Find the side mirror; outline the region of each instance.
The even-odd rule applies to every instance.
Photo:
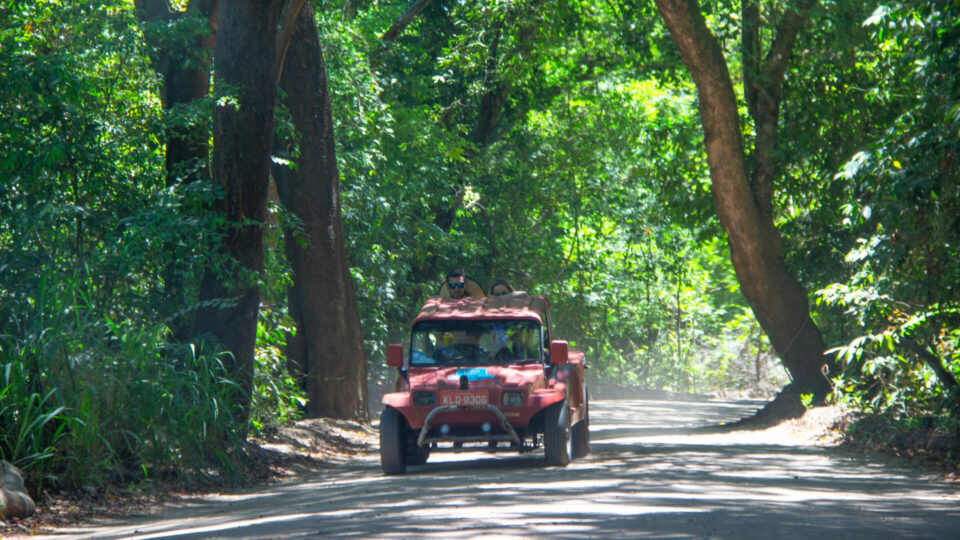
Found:
[[[388,367],[392,367],[401,368],[403,364],[403,346],[400,344],[390,344],[387,346],[386,359],[386,363]]]
[[[556,365],[562,365],[568,363],[569,349],[568,341],[556,340],[550,342],[550,363]]]

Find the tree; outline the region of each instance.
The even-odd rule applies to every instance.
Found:
[[[840,381],[846,398],[859,407],[909,418],[934,417],[945,410],[952,426],[960,414],[960,390],[957,379],[960,372],[960,262],[955,251],[960,238],[960,180],[957,164],[960,148],[956,134],[960,126],[960,89],[954,76],[960,57],[960,5],[942,1],[877,7],[862,25],[871,31],[882,52],[877,59],[891,64],[869,92],[886,98],[889,109],[897,113],[862,150],[851,157],[834,180],[849,189],[841,226],[858,237],[845,258],[847,275],[820,291],[821,299],[844,310],[851,325],[846,344],[837,348],[844,370]]]
[[[82,481],[95,486],[133,470],[149,476],[160,470],[195,469],[212,478],[217,470],[227,475],[237,469],[223,457],[240,442],[243,427],[229,412],[234,401],[215,351],[171,343],[168,330],[173,310],[191,304],[198,282],[185,280],[189,297],[170,300],[162,276],[173,260],[201,268],[211,234],[209,212],[195,212],[210,191],[205,181],[167,187],[162,135],[168,126],[160,101],[153,52],[144,43],[141,25],[130,1],[65,2],[26,0],[0,8],[0,69],[5,75],[0,90],[0,204],[0,362],[1,447],[14,435],[15,453],[0,449],[8,459],[34,465],[28,472],[39,491],[48,478],[57,477],[61,486]]]
[[[296,131],[296,155],[293,166],[275,165],[273,171],[281,202],[296,217],[296,226],[284,227],[285,251],[293,271],[293,285],[289,292],[289,311],[297,325],[297,334],[288,342],[287,353],[304,377],[308,398],[307,413],[343,418],[362,416],[366,413],[366,362],[359,318],[352,279],[348,269],[340,206],[339,183],[330,99],[323,57],[312,6],[306,5],[296,20],[280,79],[284,104],[289,111]]]
[[[210,91],[210,62],[215,42],[219,0],[191,0],[183,11],[173,9],[167,0],[136,0],[135,9],[144,32],[145,40],[152,49],[152,64],[159,78],[161,103],[165,116],[163,139],[165,143],[164,158],[167,188],[200,180],[209,180],[209,149],[210,127],[209,109],[204,102]],[[163,271],[165,295],[171,306],[182,306],[188,287],[183,276],[185,261],[171,261]],[[181,340],[189,340],[192,329],[186,317],[178,316],[171,323],[174,335]]]
[[[271,72],[264,63],[259,72],[233,82],[221,50],[216,71],[220,104],[236,98],[236,113],[263,97],[244,103],[243,96],[249,89],[269,86],[277,79],[287,88],[288,104],[305,148],[324,148],[324,152],[304,151],[297,162],[298,170],[275,169],[282,200],[306,229],[286,228],[286,251],[295,276],[289,293],[291,314],[299,330],[287,350],[293,365],[303,366],[309,398],[308,412],[336,416],[355,416],[365,412],[365,364],[358,316],[344,250],[331,119],[319,43],[311,7],[301,15],[306,0],[285,0],[275,26],[275,59],[271,79],[259,79]],[[253,324],[260,301],[251,294],[263,271],[262,216],[259,172],[230,170],[237,160],[230,149],[214,155],[214,179],[224,190],[225,198],[218,210],[233,229],[224,234],[229,256],[239,265],[232,268],[207,270],[202,288],[205,307],[197,313],[194,334],[211,333],[234,355],[243,392],[241,401],[247,402],[246,364],[253,355],[249,328],[241,338],[227,323],[242,309],[249,321],[237,328]],[[183,12],[172,9],[166,0],[138,0],[138,12],[156,51],[155,65],[162,82],[161,98],[166,112],[193,107],[209,92],[209,65],[202,51],[213,48],[220,7],[216,1],[192,0]],[[208,124],[195,118],[184,129],[183,122],[171,121],[165,138],[168,186],[206,177]],[[183,286],[174,270],[164,274],[170,296],[181,298]],[[298,67],[281,80],[290,42],[295,43],[290,61]],[[223,125],[252,126],[256,119],[228,120]],[[240,152],[248,158],[260,152],[251,145]],[[190,329],[180,325],[180,339],[192,339]],[[229,134],[215,133],[215,141],[231,141]],[[228,117],[221,106],[216,113],[221,123]],[[339,383],[322,385],[322,377],[330,377]],[[231,21],[224,19],[224,31],[232,31]],[[224,11],[234,10],[235,6],[223,6]]]
[[[793,379],[792,392],[780,394],[785,400],[797,403],[799,394],[811,394],[818,399],[824,398],[831,388],[825,372],[827,366],[826,345],[810,314],[808,299],[802,287],[787,270],[782,260],[780,238],[773,221],[771,200],[776,166],[775,153],[781,89],[784,73],[796,36],[806,19],[809,6],[787,9],[777,25],[775,37],[763,62],[759,62],[760,53],[755,6],[749,3],[744,6],[744,78],[749,109],[756,128],[756,140],[750,167],[740,126],[736,97],[726,62],[716,37],[710,32],[695,0],[657,0],[658,9],[696,85],[717,214],[728,236],[732,261],[743,293]]]
[[[219,0],[191,0],[183,11],[171,9],[168,0],[135,0],[137,16],[145,26],[147,42],[154,48],[154,67],[161,79],[161,101],[165,112],[183,109],[207,96],[209,92],[210,56],[215,44],[219,10]],[[208,153],[209,124],[194,115],[190,115],[194,117],[167,123],[165,135],[166,145],[165,157],[167,185],[170,186],[206,177]]]
[[[591,352],[597,378],[609,376],[606,366],[619,366],[631,383],[641,364],[659,362],[659,341],[669,333],[657,331],[668,310],[659,297],[665,283],[657,274],[658,252],[691,242],[675,259],[693,275],[695,245],[710,231],[719,230],[701,173],[707,169],[698,149],[700,133],[687,81],[677,82],[675,54],[662,61],[659,51],[670,51],[669,38],[652,6],[645,12],[621,16],[620,7],[537,1],[512,3],[482,2],[428,8],[382,53],[380,36],[395,18],[396,7],[377,16],[367,12],[348,28],[338,14],[326,16],[325,47],[333,92],[350,256],[360,285],[363,321],[375,355],[380,343],[398,339],[410,316],[453,260],[485,282],[505,276],[522,288],[550,295],[564,333]],[[692,362],[650,370],[641,383],[685,390],[710,378]],[[684,306],[684,350],[704,318],[690,317],[695,308]],[[359,36],[369,21],[367,44],[378,51],[368,73]],[[681,219],[690,220],[692,235],[673,235]],[[627,54],[623,38],[635,38],[639,26],[645,39],[632,41]],[[701,280],[691,294],[715,289]],[[717,321],[737,310],[713,310]],[[697,354],[710,348],[703,340],[693,349]],[[727,258],[725,247],[719,246],[716,255]],[[689,368],[691,377],[673,375]]]
[[[432,0],[418,0],[401,14],[386,32],[381,36],[381,40],[385,42],[392,42],[396,40],[398,36],[402,33],[405,27],[421,12],[432,3]]]
[[[258,283],[264,268],[264,243],[263,230],[270,170],[277,69],[277,28],[282,0],[244,0],[221,5],[214,59],[215,90],[221,95],[214,113],[212,179],[224,192],[218,208],[227,222],[222,232],[224,246],[233,263],[225,268],[207,268],[204,274],[201,292],[206,305],[198,311],[196,327],[198,334],[210,334],[233,355],[226,365],[238,386],[238,402],[246,413],[250,400],[260,294]]]

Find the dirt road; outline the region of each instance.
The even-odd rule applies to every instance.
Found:
[[[376,453],[295,482],[206,500],[200,503],[162,508],[154,516],[60,531],[56,538],[319,538],[337,536],[367,538],[535,537],[540,538],[790,538],[820,540],[831,538],[960,538],[960,486],[932,475],[867,458],[856,458],[818,447],[785,428],[717,434],[690,431],[694,427],[740,418],[760,406],[756,401],[598,401],[591,404],[592,455],[565,468],[544,468],[542,452],[524,455],[474,453],[433,455],[430,462],[400,477],[383,477]]]

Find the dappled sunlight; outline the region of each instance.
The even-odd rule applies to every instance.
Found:
[[[785,435],[774,430],[698,433],[696,427],[734,420],[756,408],[754,403],[605,401],[591,404],[592,454],[564,468],[544,466],[542,451],[524,455],[477,452],[437,454],[425,465],[410,468],[406,476],[382,476],[375,453],[293,483],[227,496],[213,497],[199,503],[166,510],[161,520],[96,525],[68,532],[100,538],[175,536],[179,538],[341,536],[392,538],[412,537],[543,536],[572,538],[606,536],[781,538],[822,537],[950,537],[960,525],[960,496],[956,487],[905,469],[787,440],[774,444]],[[693,431],[683,436],[676,428]]]

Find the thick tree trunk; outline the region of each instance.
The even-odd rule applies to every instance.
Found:
[[[290,313],[296,322],[297,334],[288,347],[288,352],[302,369],[309,400],[306,411],[310,414],[342,418],[364,417],[366,413],[366,362],[358,313],[352,279],[348,270],[339,199],[339,175],[336,162],[330,99],[322,53],[312,6],[308,4],[303,8],[297,21],[280,79],[286,105],[290,112],[298,135],[299,151],[295,169],[283,166],[274,166],[274,176],[281,201],[302,223],[302,230],[284,229],[286,255],[294,272],[294,284],[289,294]]]
[[[197,180],[208,179],[207,161],[209,156],[209,124],[205,122],[197,122],[182,131],[176,128],[167,128],[165,161],[167,186],[191,182]],[[209,63],[186,65],[182,61],[167,72],[164,83],[164,108],[168,110],[205,98],[209,92]],[[199,41],[198,47],[208,51],[213,49],[216,34],[212,31]]]
[[[236,97],[236,104],[219,105],[214,112],[213,180],[224,190],[220,209],[228,224],[225,231],[225,247],[236,266],[207,271],[203,277],[202,299],[209,300],[211,305],[198,312],[197,332],[211,335],[233,355],[224,363],[237,383],[242,416],[248,414],[251,394],[255,344],[260,295],[257,281],[264,268],[263,225],[266,213],[266,197],[269,178],[276,88],[276,39],[280,0],[236,0],[222,4],[220,12],[220,23],[215,52],[215,85],[220,91]],[[220,299],[230,299],[229,303],[221,304]]]
[[[809,393],[820,399],[830,391],[830,384],[824,373],[826,363],[824,342],[810,314],[807,296],[795,279],[788,272],[780,255],[780,240],[769,212],[764,209],[751,185],[737,111],[737,105],[731,78],[717,40],[708,30],[695,0],[657,0],[658,8],[684,61],[690,70],[698,91],[699,105],[712,181],[712,189],[721,223],[727,232],[732,260],[742,291],[793,379],[794,394]],[[758,138],[770,136],[764,132],[756,134]],[[764,201],[765,193],[760,193],[760,199]]]

